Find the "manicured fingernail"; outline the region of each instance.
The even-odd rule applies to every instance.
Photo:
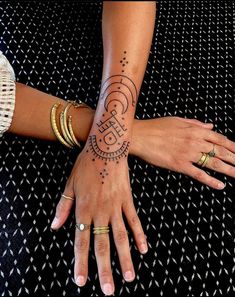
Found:
[[[146,243],[142,243],[140,246],[140,249],[141,253],[147,253],[148,250],[147,245]]]
[[[132,271],[127,271],[124,273],[124,277],[126,281],[132,281],[134,279],[134,275],[133,275]]]
[[[107,283],[105,283],[102,288],[105,295],[112,295],[113,293],[113,288],[111,284]]]
[[[59,222],[58,218],[55,217],[51,225],[51,229],[52,228],[58,227],[57,226]]]
[[[219,182],[218,185],[218,189],[223,189],[225,186],[225,184],[221,182]]]
[[[76,280],[76,284],[79,286],[83,286],[85,283],[85,278],[83,276],[79,275]]]

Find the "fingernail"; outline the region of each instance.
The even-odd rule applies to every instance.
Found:
[[[55,217],[51,225],[51,229],[52,228],[58,227],[57,226],[59,222],[58,218]]]
[[[113,294],[113,289],[111,284],[107,283],[105,284],[104,284],[102,288],[105,295],[109,295]]]
[[[130,271],[126,271],[124,274],[124,277],[126,281],[132,281],[134,279],[134,275],[133,275],[132,271],[128,270]]]
[[[148,244],[143,243],[140,245],[140,249],[141,253],[147,253],[148,250],[147,245]]]
[[[218,185],[218,189],[223,189],[225,186],[225,184],[221,182],[219,182]]]
[[[79,286],[83,286],[85,283],[85,278],[83,276],[79,275],[76,280],[77,285]]]

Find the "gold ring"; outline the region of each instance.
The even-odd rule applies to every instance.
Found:
[[[202,153],[202,155],[198,162],[197,163],[200,167],[205,161],[207,154],[206,153]]]
[[[206,157],[204,161],[201,165],[201,167],[205,167],[207,164],[210,158],[210,155],[208,154],[206,154]]]
[[[93,230],[93,234],[104,234],[109,233],[109,226],[100,226],[98,227],[94,227]]]
[[[62,197],[66,199],[74,201],[75,199],[69,196],[67,196],[64,194],[62,194]]]

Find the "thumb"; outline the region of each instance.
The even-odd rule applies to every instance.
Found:
[[[74,202],[75,197],[74,193],[72,194],[71,195],[71,191],[64,191],[58,204],[57,205],[56,209],[56,213],[51,225],[51,229],[56,230],[63,226],[69,215]]]

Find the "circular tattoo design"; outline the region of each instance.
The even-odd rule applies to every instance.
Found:
[[[128,108],[129,102],[128,98],[131,98],[131,103],[133,107],[135,106],[137,98],[137,89],[133,81],[125,75],[119,74],[121,75],[114,75],[108,78],[103,84],[101,90],[101,99],[104,99],[104,106],[107,112],[108,110],[109,112],[109,106],[111,102],[116,101],[115,103],[121,105],[122,107],[122,113],[126,112]]]
[[[89,136],[89,146],[91,151],[95,157],[96,158],[104,160],[112,161],[116,161],[123,157],[126,157],[128,153],[128,149],[130,144],[130,142],[124,141],[122,145],[116,150],[111,152],[107,152],[101,149],[98,145],[95,134],[91,136]]]

